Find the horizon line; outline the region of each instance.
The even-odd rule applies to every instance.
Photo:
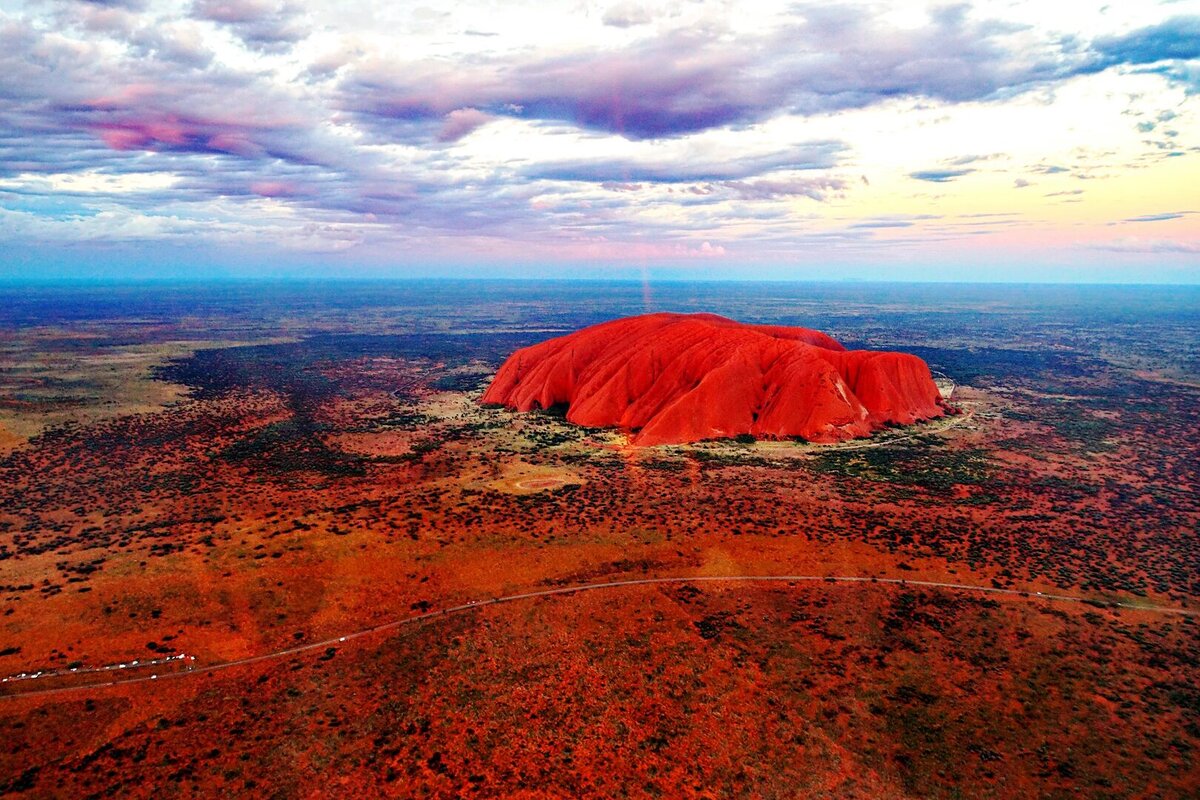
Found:
[[[0,289],[45,288],[92,288],[146,286],[177,286],[358,284],[373,285],[386,284],[453,283],[467,284],[482,283],[656,285],[725,284],[829,285],[840,286],[873,285],[948,286],[1128,287],[1175,287],[1200,288],[1200,275],[1194,281],[1044,280],[1032,280],[857,278],[697,277],[606,277],[588,276],[566,277],[506,276],[477,275],[473,276],[432,275],[426,276],[316,275],[312,276],[244,275],[214,275],[202,277],[179,276],[163,277],[129,276],[80,277],[68,276],[40,276],[28,279],[0,276]]]

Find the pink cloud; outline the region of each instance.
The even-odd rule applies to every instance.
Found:
[[[125,128],[99,128],[98,134],[104,143],[111,149],[121,151],[140,149],[147,149],[150,142],[146,135],[141,131]]]
[[[445,115],[442,127],[436,138],[441,142],[455,142],[466,136],[481,126],[492,120],[493,116],[474,108],[459,108]]]
[[[281,198],[294,197],[301,193],[293,183],[285,181],[258,181],[250,184],[249,188],[253,193],[262,197],[271,198]]]
[[[156,145],[178,146],[189,142],[189,133],[179,121],[168,118],[157,120],[138,120],[116,123],[107,123],[94,126],[102,140],[110,147],[117,150],[146,149],[155,149]]]
[[[211,149],[250,158],[258,157],[264,154],[263,148],[241,132],[221,132],[208,139],[208,145]]]

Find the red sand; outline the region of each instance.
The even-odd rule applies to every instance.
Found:
[[[568,404],[567,420],[588,427],[616,427],[630,432],[632,443],[646,445],[690,442],[749,434],[762,439],[802,438],[816,442],[834,442],[867,435],[889,424],[907,424],[944,415],[946,408],[925,362],[916,356],[896,352],[850,351],[822,332],[801,328],[747,325],[715,315],[658,313],[603,323],[517,351],[502,366],[481,401],[522,411]]]

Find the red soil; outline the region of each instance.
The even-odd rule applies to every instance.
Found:
[[[717,315],[657,313],[603,323],[517,351],[502,366],[481,401],[524,411],[566,404],[568,421],[590,427],[616,427],[630,432],[634,444],[647,445],[689,442],[748,434],[764,439],[802,438],[816,442],[834,442],[867,435],[889,424],[907,424],[944,415],[946,408],[925,362],[916,356],[897,352],[849,351],[825,333],[802,328],[742,324]]]

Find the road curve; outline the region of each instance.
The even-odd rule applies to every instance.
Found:
[[[0,700],[22,697],[41,696],[184,678],[226,670],[336,646],[349,641],[446,615],[476,610],[485,606],[562,595],[634,586],[726,582],[797,583],[802,582],[906,586],[970,592],[1062,602],[1097,604],[1104,607],[1195,617],[1198,610],[1116,601],[1107,601],[1084,597],[959,583],[879,577],[802,575],[737,575],[733,576],[676,576],[621,580],[568,586],[476,600],[391,621],[345,634],[268,653],[159,675],[143,676],[110,681],[0,694]]]

